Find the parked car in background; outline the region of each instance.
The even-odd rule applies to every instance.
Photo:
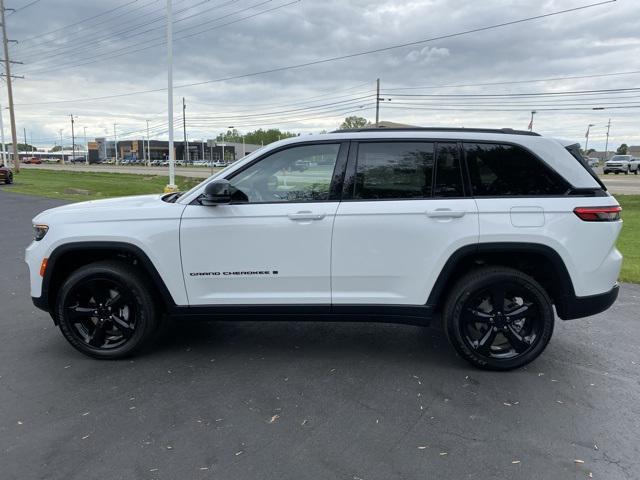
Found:
[[[633,156],[631,160],[629,163],[629,168],[630,172],[632,172],[636,175],[638,175],[640,167],[640,158],[634,157]]]
[[[13,182],[13,174],[11,170],[8,167],[0,166],[0,182],[2,182],[6,184],[12,184]]]
[[[599,166],[599,159],[591,157],[587,157],[586,159],[588,164],[591,168],[594,168]]]
[[[27,164],[42,164],[42,160],[40,158],[36,157],[28,157],[22,161],[22,163]]]
[[[620,173],[629,174],[630,170],[630,164],[632,157],[631,155],[614,155],[613,157],[604,163],[603,172],[605,175],[609,173],[613,173],[618,174]]]

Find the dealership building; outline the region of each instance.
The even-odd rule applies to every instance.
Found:
[[[228,142],[218,142],[213,140],[205,141],[188,141],[188,155],[183,141],[174,141],[174,149],[175,159],[192,162],[197,160],[212,161],[222,161],[224,154],[224,161],[233,162],[247,155],[260,148],[260,145]],[[127,140],[117,141],[117,157],[120,161],[125,160],[167,160],[169,155],[169,141],[138,139],[140,140]],[[97,163],[116,157],[116,146],[114,141],[110,141],[103,138],[97,138],[92,142],[88,142],[90,163]]]

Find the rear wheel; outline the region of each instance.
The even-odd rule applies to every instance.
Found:
[[[9,174],[5,179],[5,184],[12,184],[13,182],[13,178],[12,174]]]
[[[136,269],[124,263],[115,261],[104,261],[87,265],[78,269],[67,278],[58,292],[54,313],[61,332],[71,345],[83,353],[97,358],[108,359],[116,359],[125,357],[140,349],[152,335],[158,324],[156,308],[147,279]]]
[[[443,313],[444,327],[450,343],[463,358],[475,366],[486,369],[497,370],[508,370],[524,366],[539,356],[546,347],[552,335],[554,323],[554,314],[551,300],[540,284],[526,274],[514,269],[503,267],[487,267],[468,274],[458,282],[447,299]]]

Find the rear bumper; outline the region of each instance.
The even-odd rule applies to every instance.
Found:
[[[581,297],[574,296],[570,297],[566,297],[560,302],[556,303],[556,309],[559,317],[564,320],[568,320],[586,317],[600,313],[608,309],[617,299],[619,292],[619,285],[617,284],[609,291],[601,294]]]

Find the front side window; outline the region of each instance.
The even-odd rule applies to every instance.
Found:
[[[465,143],[464,148],[474,196],[526,196],[563,195],[568,189],[568,185],[554,172],[546,165],[530,153],[521,147],[503,144]]]
[[[261,160],[235,175],[229,180],[233,189],[232,197],[234,202],[262,203],[267,202],[290,202],[323,201],[329,199],[330,185],[339,150],[341,144],[319,144],[292,147],[275,153]]]
[[[359,144],[357,159],[354,199],[412,199],[429,198],[432,194],[432,184],[434,165],[434,144],[425,142],[373,142]]]

